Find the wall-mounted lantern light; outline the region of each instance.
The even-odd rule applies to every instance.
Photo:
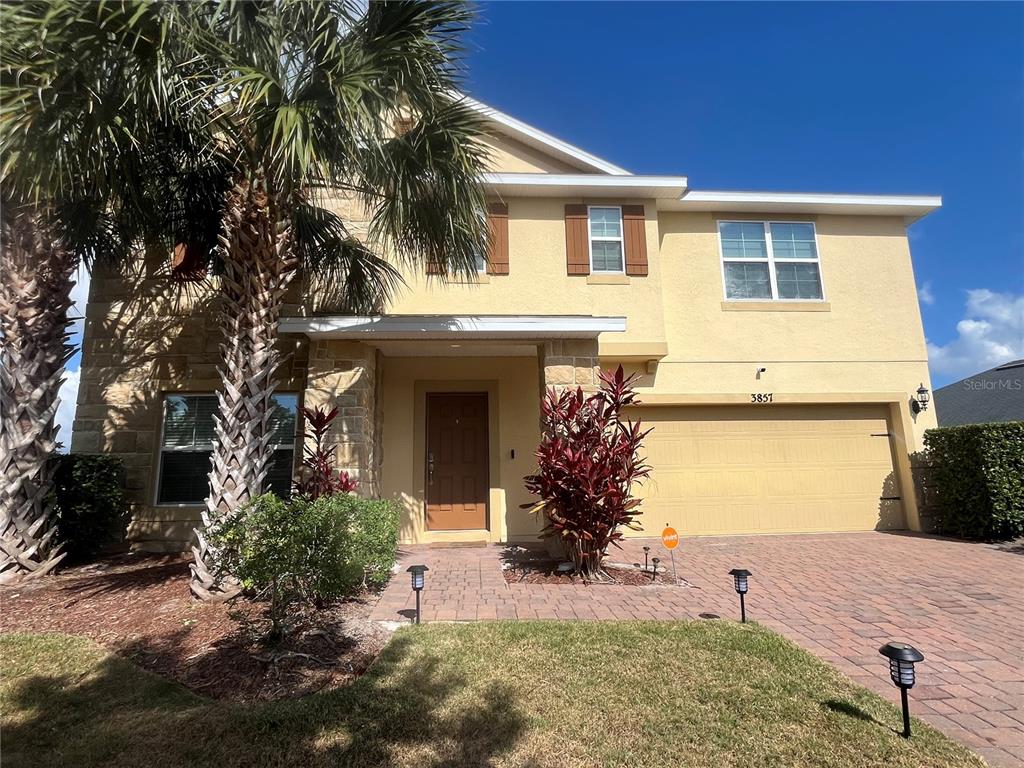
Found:
[[[728,573],[734,577],[734,586],[735,590],[740,597],[741,618],[741,622],[745,623],[746,619],[745,612],[745,595],[748,590],[748,578],[752,575],[747,569],[733,569]]]
[[[407,570],[411,575],[411,584],[416,596],[416,606],[415,623],[420,624],[421,605],[420,604],[421,599],[420,594],[424,587],[425,578],[424,574],[429,568],[425,565],[411,565]]]
[[[893,682],[901,691],[901,695],[903,718],[903,738],[910,739],[911,733],[907,691],[915,685],[915,663],[922,661],[924,657],[922,653],[908,644],[896,642],[890,642],[879,649],[880,654],[888,658],[890,667],[890,675]]]
[[[914,413],[917,414],[927,410],[930,399],[930,393],[924,386],[922,382],[916,392],[916,397],[911,400],[911,406]]]

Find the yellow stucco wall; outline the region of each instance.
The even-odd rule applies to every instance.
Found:
[[[564,208],[567,203],[582,202],[578,199],[546,198],[509,198],[509,276],[482,276],[480,280],[464,283],[446,284],[407,269],[404,275],[407,285],[399,294],[389,310],[394,314],[431,314],[564,315],[629,316],[626,334],[616,334],[616,341],[647,341],[664,339],[664,322],[662,312],[662,260],[658,250],[658,221],[654,201],[646,201],[646,229],[650,274],[646,277],[617,276],[615,284],[598,284],[594,277],[566,275]],[[621,200],[587,200],[591,204],[620,204]]]
[[[383,415],[381,478],[382,497],[396,500],[402,510],[401,541],[499,541],[535,538],[539,527],[535,519],[518,506],[531,500],[523,487],[522,478],[535,469],[533,454],[539,440],[539,392],[537,360],[533,357],[385,357],[383,361],[382,411]],[[489,397],[490,485],[487,530],[434,533],[424,531],[424,511],[425,397],[427,392],[487,392]]]
[[[489,169],[494,172],[517,173],[581,173],[580,169],[552,158],[514,139],[504,136],[490,136],[482,141],[490,156]]]

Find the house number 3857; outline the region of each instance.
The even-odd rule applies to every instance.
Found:
[[[773,400],[773,393],[751,393],[751,402],[761,404],[771,403]]]

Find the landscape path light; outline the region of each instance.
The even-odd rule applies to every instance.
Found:
[[[649,570],[649,558],[650,546],[644,546],[643,549],[645,558],[644,569],[645,571]]]
[[[733,569],[728,573],[734,577],[734,586],[735,590],[740,597],[741,619],[742,624],[746,622],[745,605],[745,596],[749,587],[748,582],[751,572],[745,569]]]
[[[656,580],[658,565],[660,562],[660,558],[654,557],[651,562],[652,562],[653,566],[652,574],[651,575],[652,581]]]
[[[420,624],[421,607],[420,600],[421,602],[420,594],[424,587],[425,578],[424,573],[430,569],[426,565],[419,564],[411,565],[407,570],[411,575],[411,584],[416,596],[416,606],[415,623]]]
[[[879,653],[889,659],[890,675],[894,684],[900,688],[903,718],[903,738],[910,739],[911,731],[907,691],[915,685],[915,664],[925,659],[923,654],[911,645],[899,642],[890,642],[880,648]]]

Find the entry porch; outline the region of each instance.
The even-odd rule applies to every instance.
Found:
[[[302,402],[306,408],[339,408],[330,439],[338,443],[337,466],[357,479],[362,493],[393,500],[402,510],[401,539],[403,543],[479,543],[535,541],[541,525],[520,506],[530,501],[522,480],[535,469],[534,452],[539,440],[540,400],[547,386],[596,386],[599,333],[625,331],[624,318],[568,316],[562,317],[397,317],[373,318],[293,318],[282,321],[283,332],[303,333],[310,337],[309,368]]]

